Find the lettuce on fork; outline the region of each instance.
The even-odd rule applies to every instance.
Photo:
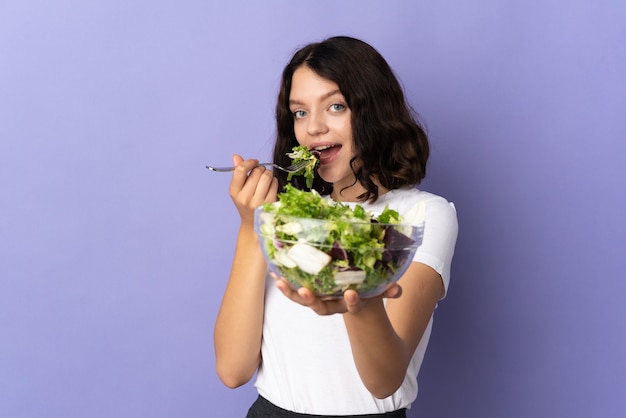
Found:
[[[294,147],[290,153],[287,153],[287,156],[292,159],[292,164],[295,165],[301,162],[309,162],[305,166],[296,172],[289,173],[287,177],[288,182],[295,175],[300,176],[304,176],[306,183],[308,189],[312,187],[315,174],[315,169],[318,165],[319,161],[315,153],[310,151],[307,147],[302,145]]]

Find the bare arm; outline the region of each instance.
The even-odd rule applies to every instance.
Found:
[[[240,215],[241,220],[231,272],[218,314],[214,330],[214,340],[217,372],[219,377],[226,386],[231,387],[241,386],[250,380],[260,363],[260,356],[263,319],[265,274],[267,267],[262,255],[254,229],[254,209],[264,203],[276,200],[277,182],[271,172],[261,167],[255,167],[257,162],[253,160],[243,161],[241,157],[235,155],[234,163],[238,166],[234,173],[229,190],[230,195]]]
[[[402,289],[402,296],[395,299],[389,299],[385,307],[380,298],[375,300],[352,313],[351,304],[358,303],[358,296],[354,293],[347,295],[348,312],[343,315],[348,333],[355,363],[363,383],[373,395],[379,398],[390,396],[401,386],[411,359],[425,331],[443,289],[443,283],[438,273],[428,266],[413,262],[399,283]]]
[[[440,275],[430,267],[423,264],[414,262],[396,285],[392,286],[382,296],[368,299],[360,299],[355,291],[346,291],[342,300],[322,300],[315,297],[309,290],[301,288],[297,291],[292,291],[284,280],[277,279],[276,284],[284,294],[294,301],[309,307],[321,315],[343,313],[355,363],[361,379],[370,392],[378,398],[384,398],[394,393],[402,383],[412,356],[429,322],[437,302],[443,291],[443,285]],[[383,303],[383,297],[389,297],[386,307]]]

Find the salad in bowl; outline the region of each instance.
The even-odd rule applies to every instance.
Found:
[[[422,240],[424,227],[422,219],[414,219],[406,224],[397,211],[387,208],[376,217],[358,204],[352,206],[324,198],[314,190],[304,192],[287,183],[277,202],[265,204],[255,210],[255,230],[259,237],[262,250],[270,269],[276,274],[283,277],[295,289],[304,286],[320,297],[327,298],[341,297],[346,290],[353,289],[362,297],[378,296],[392,283],[398,280],[406,270]]]

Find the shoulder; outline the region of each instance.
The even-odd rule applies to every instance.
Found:
[[[414,188],[403,188],[390,191],[385,195],[384,199],[381,199],[381,203],[397,210],[401,213],[408,211],[422,201],[426,207],[426,216],[436,213],[456,219],[456,208],[454,204],[443,197],[432,193]]]
[[[388,196],[388,202],[389,206],[397,210],[402,215],[406,215],[410,218],[416,215],[414,213],[416,207],[420,207],[424,212],[420,218],[424,220],[426,236],[429,240],[433,238],[446,241],[449,245],[455,242],[458,232],[458,219],[455,205],[443,197],[435,194],[417,189],[400,189],[392,191],[392,195]]]
[[[386,207],[397,211],[402,217],[415,210],[416,206],[423,205],[425,212],[424,216],[425,224],[430,226],[430,228],[434,228],[456,234],[457,228],[457,215],[455,205],[443,197],[432,193],[414,188],[403,188],[391,190],[380,196],[376,202],[372,203],[366,203],[363,205],[365,209],[377,215],[381,213]]]

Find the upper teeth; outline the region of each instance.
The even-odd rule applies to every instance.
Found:
[[[314,148],[316,151],[320,151],[333,147],[330,145],[325,145],[323,146],[316,147]]]

